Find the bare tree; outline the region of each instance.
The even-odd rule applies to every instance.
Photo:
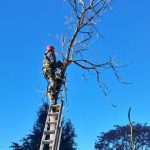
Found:
[[[98,18],[102,16],[103,12],[108,8],[109,8],[111,4],[111,0],[67,0],[70,5],[72,12],[72,13],[71,17],[66,17],[67,20],[66,23],[67,26],[71,35],[64,35],[60,37],[59,38],[62,47],[63,67],[61,67],[61,70],[58,75],[59,79],[57,77],[56,85],[55,98],[57,99],[61,89],[64,82],[65,74],[69,65],[74,64],[76,65],[83,70],[90,72],[92,71],[95,72],[96,77],[98,85],[102,90],[105,95],[107,95],[107,87],[104,83],[100,77],[102,68],[111,69],[118,80],[121,82],[120,77],[118,74],[118,69],[123,66],[118,65],[114,60],[110,58],[104,62],[100,62],[100,63],[93,62],[86,57],[85,53],[90,51],[89,50],[90,44],[93,42],[95,35],[101,35],[96,27],[96,24],[98,20]],[[56,118],[54,116],[50,118],[52,122],[55,122]],[[50,92],[46,93],[51,100],[52,96]],[[55,130],[55,125],[51,125],[50,128],[51,130]],[[55,139],[54,135],[50,135],[50,139]]]
[[[72,35],[71,36],[67,35],[68,36],[64,35],[60,37],[59,38],[62,48],[62,52],[64,67],[61,71],[59,76],[63,79],[65,77],[65,73],[69,65],[74,64],[81,68],[82,69],[90,72],[91,71],[95,72],[97,81],[98,84],[106,96],[107,94],[107,87],[101,79],[100,76],[100,72],[102,68],[111,69],[112,69],[113,72],[116,78],[121,82],[122,82],[118,72],[119,68],[127,65],[122,65],[122,66],[118,64],[111,58],[110,58],[104,62],[97,63],[87,59],[85,55],[84,54],[89,51],[90,44],[93,42],[93,37],[94,39],[95,35],[100,35],[100,31],[96,28],[96,24],[100,17],[103,15],[104,11],[108,9],[111,5],[111,0],[68,0],[72,10],[72,16],[70,17],[66,17],[67,19],[66,24],[69,29],[70,33],[72,33]],[[62,86],[62,84],[58,84],[57,87],[57,97]]]

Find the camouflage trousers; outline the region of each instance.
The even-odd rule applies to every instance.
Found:
[[[48,85],[47,89],[48,93],[48,95],[50,98],[51,104],[53,104],[51,105],[56,104],[56,84],[57,80],[56,82],[56,76],[55,72],[56,70],[52,68],[44,68],[43,71],[44,76],[48,81],[49,82]]]

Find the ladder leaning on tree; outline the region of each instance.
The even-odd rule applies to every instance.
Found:
[[[59,99],[61,98],[60,104],[52,105],[50,105],[47,116],[44,129],[41,141],[40,148],[39,150],[44,150],[49,147],[49,150],[59,150],[60,143],[62,130],[62,118],[64,105],[64,101],[65,87],[64,88],[64,89],[62,93],[62,95]]]

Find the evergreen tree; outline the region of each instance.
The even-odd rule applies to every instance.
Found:
[[[12,142],[12,145],[9,147],[14,149],[12,150],[21,150],[21,147],[18,143]]]
[[[76,136],[75,131],[70,120],[69,119],[63,127],[61,140],[60,149],[61,150],[76,150],[77,144],[78,143],[75,143],[74,139]]]
[[[40,145],[43,132],[47,115],[49,106],[47,103],[42,103],[44,104],[40,107],[38,112],[37,113],[37,119],[34,125],[33,124],[33,129],[31,133],[25,136],[27,137],[23,138],[20,140],[21,144],[20,144],[13,142],[12,141],[12,145],[9,147],[12,148],[14,150],[39,150]],[[68,120],[64,125],[62,130],[62,134],[60,146],[60,150],[76,150],[76,148],[77,144],[75,143],[74,139],[76,136],[74,129],[70,120]],[[48,148],[45,148],[45,150],[48,150]]]
[[[39,148],[42,136],[45,124],[46,118],[48,111],[49,105],[46,103],[44,103],[40,108],[37,114],[38,114],[36,123],[34,124],[32,133],[28,135],[28,136],[30,140],[30,149],[32,150],[36,150],[36,149],[38,150]]]
[[[19,145],[18,143],[12,142],[12,145],[9,147],[14,149],[12,150],[38,150],[40,145],[41,140],[44,128],[45,123],[48,110],[49,106],[48,103],[42,103],[44,104],[40,107],[38,112],[37,113],[37,119],[33,127],[33,129],[31,133],[29,134],[24,138],[19,141],[23,144]]]

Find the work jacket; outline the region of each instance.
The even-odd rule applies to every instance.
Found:
[[[58,66],[56,61],[56,57],[54,52],[52,51],[48,51],[50,52],[46,52],[43,60],[43,67],[53,68],[57,68]]]

